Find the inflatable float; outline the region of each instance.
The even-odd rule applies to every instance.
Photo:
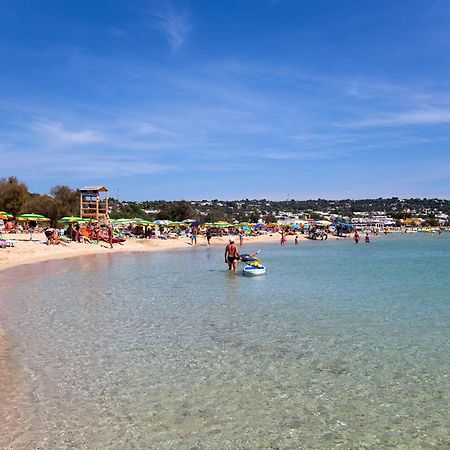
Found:
[[[244,267],[243,271],[243,275],[245,276],[252,277],[266,274],[266,270],[265,266],[261,264],[258,260],[254,260],[252,263],[248,262],[246,267]]]

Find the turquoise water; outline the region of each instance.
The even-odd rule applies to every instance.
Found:
[[[7,349],[0,358],[5,388],[0,396],[0,419],[5,426],[0,434],[0,448],[82,448],[109,449],[132,448],[244,449],[263,448],[401,448],[450,448],[448,413],[450,390],[450,235],[416,235],[384,236],[367,245],[345,241],[307,242],[282,248],[274,243],[245,248],[250,251],[262,248],[261,256],[269,274],[253,279],[227,272],[222,248],[199,247],[192,250],[86,259],[48,265],[54,276],[35,276],[41,269],[27,269],[19,283],[0,294],[0,327],[6,337]]]

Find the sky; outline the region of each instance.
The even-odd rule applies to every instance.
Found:
[[[110,195],[121,200],[171,200],[264,198],[273,200],[329,198],[426,197],[450,198],[450,2],[443,0],[179,0],[143,1],[93,0],[0,0],[0,177],[15,176],[27,183],[31,192],[48,193],[51,187],[60,183],[77,189],[85,185],[106,185],[110,190]]]

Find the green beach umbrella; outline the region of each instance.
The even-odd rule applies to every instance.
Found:
[[[124,223],[134,223],[141,222],[144,220],[140,218],[119,218],[121,219],[116,219],[115,218],[114,223],[119,223],[117,224]]]
[[[23,214],[19,216],[18,215],[17,220],[24,221],[26,221],[33,220],[37,222],[40,221],[50,221],[50,219],[38,214]]]
[[[58,222],[63,223],[84,223],[89,222],[89,219],[87,219],[79,217],[71,216],[67,216],[69,217],[64,217],[58,220]]]
[[[3,211],[0,211],[0,219],[5,219],[12,218],[13,216],[13,215]]]
[[[215,222],[211,225],[215,227],[224,227],[222,228],[233,226],[230,223],[226,222]]]

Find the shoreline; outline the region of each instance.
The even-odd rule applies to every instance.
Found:
[[[14,242],[14,247],[0,249],[0,276],[5,272],[22,266],[52,261],[69,259],[79,257],[97,255],[124,254],[144,252],[156,252],[173,250],[192,249],[198,247],[207,247],[206,238],[200,237],[195,246],[191,246],[189,238],[185,237],[165,240],[157,239],[128,239],[123,245],[115,244],[113,249],[108,248],[107,243],[87,244],[71,242],[66,245],[59,245],[49,246],[45,244],[47,240],[44,233],[33,235],[33,241],[29,240],[29,234],[22,234],[10,236],[3,235],[3,238]],[[242,249],[260,243],[278,243],[281,237],[277,234],[245,237]],[[211,247],[225,246],[231,237],[226,236],[222,237],[212,237],[211,242]],[[287,245],[293,245],[294,236],[287,236]],[[299,241],[308,240],[304,235],[298,234]],[[328,236],[330,240],[343,239],[333,236]],[[233,237],[237,244],[239,237]]]

